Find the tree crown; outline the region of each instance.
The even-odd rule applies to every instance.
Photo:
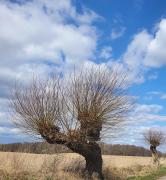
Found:
[[[142,135],[144,135],[144,139],[146,143],[155,147],[159,146],[163,144],[164,144],[165,140],[165,136],[163,132],[159,130],[150,130],[152,129],[149,130]]]
[[[126,90],[127,88],[126,77],[114,71],[103,70],[102,68],[93,68],[87,69],[83,69],[79,72],[75,71],[65,78],[59,76],[52,78],[50,78],[45,81],[35,79],[26,87],[16,85],[12,93],[12,97],[10,100],[11,107],[14,113],[14,117],[13,120],[16,126],[26,132],[33,134],[41,135],[45,138],[47,137],[65,142],[70,140],[89,141],[96,141],[100,140],[101,132],[105,132],[109,129],[118,126],[129,111],[131,106],[129,98]]]

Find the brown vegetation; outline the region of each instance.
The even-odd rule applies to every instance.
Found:
[[[84,169],[85,162],[83,158],[77,154],[71,153],[64,154],[64,153],[53,155],[43,154],[37,155],[39,154],[15,153],[0,152],[0,179],[10,179],[23,180],[27,179],[40,180],[62,180],[60,179],[67,180],[82,180],[86,178],[82,173]],[[131,176],[142,175],[150,172],[155,170],[156,168],[155,166],[151,166],[151,158],[147,157],[141,157],[115,156],[103,155],[103,173],[106,180],[116,180],[114,179],[124,180]],[[164,159],[161,164],[166,165],[166,161]],[[95,174],[92,179],[96,179]]]

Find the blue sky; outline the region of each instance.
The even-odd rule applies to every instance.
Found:
[[[91,0],[83,0],[79,1],[75,1],[77,6],[79,7],[83,5],[89,8],[104,18],[105,20],[98,23],[98,27],[102,32],[102,38],[100,40],[101,45],[110,45],[114,48],[113,55],[117,58],[124,52],[128,44],[131,40],[132,36],[139,32],[143,29],[147,29],[149,32],[153,32],[153,29],[156,24],[157,23],[164,17],[166,13],[165,2],[161,0],[159,1],[152,0],[148,1],[144,0],[124,0],[126,1],[120,0],[103,0],[105,1],[97,0],[99,1]],[[110,42],[110,39],[111,31],[117,30],[118,31],[122,30],[124,27],[125,29],[123,35],[120,39],[118,39],[115,41]]]
[[[136,107],[126,126],[124,127],[122,132],[118,134],[117,138],[111,138],[106,142],[125,144],[144,145],[142,138],[142,133],[149,128],[160,129],[166,132],[166,53],[165,49],[166,45],[166,1],[162,0],[70,0],[8,0],[1,0],[0,3],[0,98],[0,143],[6,143],[31,140],[32,139],[24,135],[16,128],[11,124],[8,105],[9,90],[13,83],[17,79],[25,83],[29,82],[34,73],[42,77],[49,76],[50,73],[56,71],[65,73],[71,71],[73,64],[78,68],[85,64],[99,66],[103,66],[109,69],[117,65],[128,73],[128,77],[131,84],[131,87],[129,91],[136,101]]]

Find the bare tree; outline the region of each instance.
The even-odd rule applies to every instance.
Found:
[[[49,144],[63,144],[74,152],[78,153],[84,157],[86,161],[86,166],[85,170],[90,177],[95,172],[97,173],[100,179],[104,179],[102,172],[102,161],[101,150],[97,142],[100,141],[104,134],[108,135],[108,131],[120,125],[128,113],[130,108],[130,99],[126,91],[127,88],[126,83],[126,77],[114,70],[110,71],[92,67],[89,70],[85,68],[80,72],[75,72],[69,75],[71,76],[63,79],[61,76],[45,81],[35,80],[27,87],[16,86],[12,94],[11,101],[11,107],[14,111],[14,122],[17,126],[19,128],[26,132],[37,135],[41,135]]]
[[[142,135],[144,135],[144,139],[147,144],[150,145],[150,150],[152,154],[153,161],[155,164],[159,164],[159,155],[158,157],[157,147],[163,144],[164,144],[165,140],[165,137],[163,132],[158,130],[149,130]]]

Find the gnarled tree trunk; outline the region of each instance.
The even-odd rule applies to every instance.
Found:
[[[100,180],[104,180],[104,178],[102,172],[102,158],[101,149],[97,142],[91,142],[71,140],[69,141],[66,136],[58,132],[59,133],[55,133],[55,130],[50,128],[49,129],[45,128],[45,129],[41,131],[42,136],[48,143],[53,144],[61,144],[66,146],[74,152],[79,154],[83,156],[85,158],[86,164],[85,171],[90,178],[93,174],[93,173],[97,173]]]
[[[85,158],[86,164],[85,171],[90,178],[93,174],[93,173],[97,173],[98,176],[100,180],[104,180],[104,178],[102,172],[102,158],[101,149],[97,143],[93,142],[86,143],[76,142],[71,142],[67,144],[67,147],[71,149],[72,151],[77,153],[81,155]]]
[[[88,157],[88,154],[85,158],[86,162],[86,167],[85,169],[89,176],[91,177],[94,172],[98,174],[98,177],[102,180],[104,179],[102,172],[102,158],[100,153],[94,153],[93,155],[89,155]]]
[[[155,164],[159,165],[160,164],[158,155],[157,151],[156,146],[151,145],[150,148],[152,155],[154,165]]]

